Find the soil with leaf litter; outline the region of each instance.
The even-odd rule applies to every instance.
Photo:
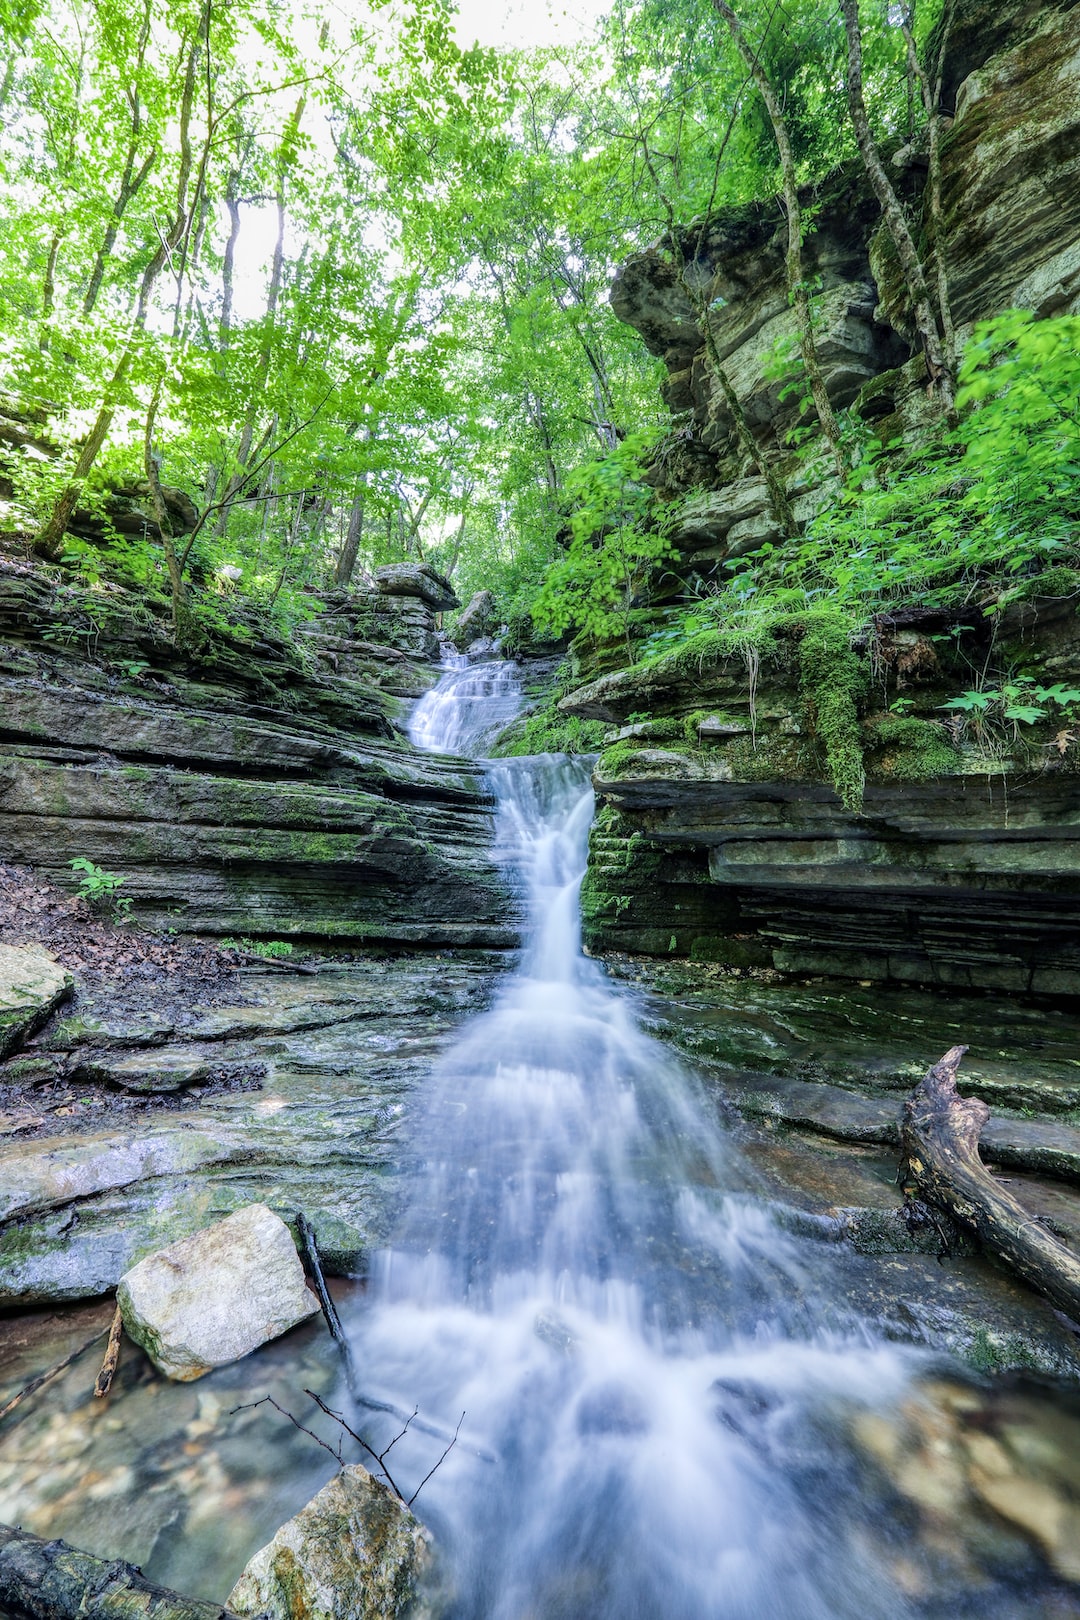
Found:
[[[67,1016],[91,1006],[96,1017],[135,1018],[149,1006],[182,1025],[190,1008],[245,1004],[239,953],[203,941],[156,934],[127,919],[117,922],[97,914],[85,899],[67,893],[26,867],[0,862],[0,937],[9,945],[41,944],[75,977],[76,989],[60,1015]],[[59,1053],[39,1079],[5,1082],[5,1065],[0,1065],[0,1135],[46,1136],[71,1128],[76,1116],[108,1112],[175,1111],[198,1106],[208,1094],[259,1088],[266,1069],[262,1063],[225,1064],[201,1084],[182,1093],[135,1093],[67,1074],[69,1060]],[[17,1057],[45,1056],[35,1040],[31,1040]]]

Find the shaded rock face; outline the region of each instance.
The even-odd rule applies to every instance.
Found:
[[[228,1599],[227,1608],[241,1616],[269,1616],[271,1620],[397,1620],[408,1612],[420,1615],[413,1601],[419,1579],[432,1563],[431,1541],[426,1531],[390,1489],[358,1465],[347,1466],[249,1562]]]
[[[188,1382],[244,1356],[318,1312],[318,1301],[306,1286],[304,1271],[285,1223],[263,1204],[251,1204],[212,1226],[144,1258],[121,1279],[116,1295],[128,1336],[145,1349],[161,1372],[173,1380]]]
[[[451,634],[455,646],[462,651],[475,641],[487,638],[497,626],[496,602],[492,593],[486,589],[475,593],[462,613]]]
[[[0,856],[70,881],[68,862],[80,856],[123,876],[137,917],[153,924],[231,935],[309,936],[418,944],[507,945],[516,938],[503,885],[489,854],[491,822],[487,791],[467,763],[417,754],[400,733],[406,698],[431,685],[435,671],[418,661],[434,639],[434,609],[417,596],[374,593],[334,598],[309,639],[317,669],[306,668],[293,650],[257,634],[222,636],[197,653],[174,647],[131,595],[117,588],[95,602],[76,586],[58,586],[25,569],[0,563]],[[364,639],[364,614],[399,646]]]
[[[377,588],[383,595],[413,597],[420,599],[435,610],[451,610],[460,605],[449,580],[428,564],[401,563],[383,566],[376,571]]]
[[[1043,317],[1080,309],[1080,8],[1043,8],[1004,40],[994,55],[980,54],[974,67],[956,88],[955,118],[943,144],[943,202],[952,308],[959,328],[1011,307],[1030,308]],[[870,250],[884,314],[910,340],[915,326],[891,243],[879,227]]]
[[[718,352],[753,429],[767,442],[779,444],[796,419],[797,406],[780,401],[785,382],[769,375],[769,360],[777,343],[796,337],[795,318],[787,292],[784,265],[786,222],[778,205],[748,205],[682,231],[679,252],[686,262],[686,277],[710,305],[709,323]],[[908,349],[891,328],[875,319],[876,290],[870,274],[869,245],[877,210],[866,186],[854,173],[839,177],[805,245],[806,275],[820,277],[823,289],[819,354],[828,392],[837,408],[850,404],[867,380],[905,360]],[[708,458],[713,460],[713,483],[724,473],[727,484],[737,472],[734,425],[708,360],[696,311],[662,243],[628,260],[617,272],[609,297],[616,316],[640,332],[650,352],[664,359],[669,373],[663,396],[673,412],[691,412],[700,461],[699,481],[706,482]],[[667,477],[654,472],[653,480],[667,487]]]
[[[1075,772],[1051,746],[1033,767],[1004,753],[990,757],[970,738],[957,740],[939,720],[916,723],[913,742],[875,742],[893,735],[884,700],[861,723],[869,775],[860,811],[847,810],[824,780],[823,754],[794,673],[763,672],[752,711],[741,659],[716,659],[688,669],[659,664],[606,675],[562,700],[567,712],[614,723],[642,710],[685,718],[621,727],[593,773],[602,808],[593,827],[589,868],[581,896],[587,947],[686,955],[731,966],[1061,996],[1080,990],[1080,800]],[[919,642],[899,641],[899,653],[915,667],[908,691],[927,693],[931,713],[948,691],[950,653],[932,664],[914,656]],[[1056,640],[1048,632],[1042,655],[1072,667]]]
[[[615,726],[594,778],[601,805],[583,897],[587,946],[690,955],[732,966],[1055,995],[1080,991],[1080,826],[1075,767],[1049,734],[1025,753],[1004,735],[990,742],[951,726],[940,705],[972,684],[971,669],[1015,665],[1048,682],[1080,678],[1080,637],[1074,597],[1003,607],[992,642],[987,625],[914,607],[874,623],[866,649],[867,683],[856,699],[868,785],[861,813],[845,811],[833,789],[814,700],[801,688],[797,646],[782,646],[768,669],[707,650],[599,676],[563,700],[563,711]],[[699,324],[704,303],[717,349],[761,447],[785,472],[795,517],[804,524],[831,499],[822,455],[794,456],[787,442],[795,405],[780,401],[767,358],[793,329],[782,267],[786,228],[778,205],[759,204],[721,213],[632,258],[616,274],[610,303],[667,367],[666,399],[678,418],[647,476],[662,498],[677,499],[671,526],[683,579],[703,591],[725,562],[781,539],[762,479],[740,464]],[[962,336],[974,322],[1018,305],[1048,316],[1080,309],[1080,5],[1026,0],[960,0],[952,15],[945,98],[956,114],[943,140],[943,200],[953,312]],[[861,415],[883,442],[921,437],[931,423],[926,370],[891,243],[858,169],[831,175],[813,200],[820,208],[806,246],[808,274],[821,277],[821,359],[831,399]],[[927,164],[911,151],[898,153],[891,173],[913,218],[919,219]],[[898,695],[921,717],[905,731],[888,709]],[[635,737],[626,723],[650,715]]]
[[[1048,316],[1080,308],[1080,6],[1017,0],[1001,6],[970,0],[953,9],[944,100],[956,113],[943,143],[943,195],[952,308],[961,333],[978,320],[1019,305]],[[709,323],[719,354],[751,427],[767,453],[783,457],[799,404],[779,397],[786,383],[769,374],[777,343],[796,336],[782,262],[787,228],[778,203],[733,208],[681,231],[677,254],[663,240],[621,265],[609,293],[613,310],[668,367],[664,399],[681,420],[647,477],[665,495],[702,491],[700,499],[679,511],[673,537],[689,563],[707,577],[717,563],[779,538],[757,477],[746,477],[735,451],[733,424],[707,357],[698,315],[675,269],[676,258],[686,263],[686,279],[709,308]],[[827,390],[837,408],[854,404],[883,440],[918,432],[928,421],[925,369],[895,252],[860,169],[834,173],[807,201],[820,211],[803,248],[807,275],[820,278],[818,348]],[[899,161],[892,176],[904,202],[917,214],[926,165]],[[822,475],[810,465],[789,490],[800,521],[827,497],[814,488]]]
[[[49,951],[37,946],[14,947],[0,944],[0,1062],[18,1049],[23,1040],[40,1028],[72,990],[72,976],[61,967]]]

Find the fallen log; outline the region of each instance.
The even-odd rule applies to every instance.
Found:
[[[1080,1256],[1060,1241],[988,1172],[978,1153],[979,1136],[991,1112],[981,1099],[959,1097],[956,1087],[957,1070],[968,1047],[956,1046],[931,1067],[905,1103],[901,1131],[901,1179],[909,1199],[914,1192],[976,1234],[986,1249],[1005,1260],[1016,1272],[1075,1321],[1080,1322]]]
[[[184,1597],[147,1581],[135,1567],[121,1560],[102,1560],[57,1540],[48,1541],[24,1531],[0,1525],[0,1613],[15,1620],[237,1620],[221,1605]]]

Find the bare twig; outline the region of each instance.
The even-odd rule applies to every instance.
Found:
[[[390,1473],[386,1460],[393,1448],[409,1431],[417,1416],[418,1408],[404,1421],[403,1426],[379,1453],[351,1426],[343,1415],[333,1409],[309,1387],[303,1391],[327,1417],[337,1424],[344,1434],[351,1438],[375,1465],[375,1470],[406,1508],[411,1508],[421,1491],[456,1445],[465,1413],[461,1415],[453,1435],[440,1456],[408,1499]],[[283,1416],[300,1432],[306,1435],[335,1458],[339,1465],[344,1468],[343,1439],[334,1447],[304,1424],[269,1394],[256,1401],[233,1408],[232,1412],[251,1411],[267,1403]]]
[[[437,1470],[456,1444],[465,1415],[463,1411],[455,1429],[454,1435],[437,1461],[409,1498],[406,1505],[410,1508],[424,1486]]]
[[[344,1332],[336,1307],[327,1287],[318,1250],[315,1230],[303,1211],[297,1211],[296,1223],[305,1258],[313,1278],[328,1328],[341,1356],[350,1393],[355,1399],[358,1382],[358,1374],[351,1346]]]
[[[25,1400],[71,1365],[75,1361],[88,1349],[102,1338],[108,1330],[103,1328],[84,1341],[77,1348],[48,1370],[33,1380],[6,1403],[0,1410],[0,1421]]]

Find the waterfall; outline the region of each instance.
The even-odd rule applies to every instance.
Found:
[[[498,850],[521,894],[527,943],[490,1011],[469,1022],[430,1079],[406,1207],[390,1246],[375,1259],[369,1297],[352,1324],[367,1392],[452,1429],[464,1411],[460,1441],[425,1488],[419,1504],[447,1554],[455,1620],[877,1620],[910,1612],[873,1543],[837,1412],[894,1401],[910,1376],[916,1352],[880,1342],[868,1325],[825,1304],[838,1249],[780,1232],[699,1081],[637,1026],[632,1000],[581,953],[578,900],[593,804],[588,771],[578,760],[552,756],[491,763]],[[476,752],[522,701],[513,665],[456,663],[417,707],[411,736],[427,748]],[[396,1472],[424,1476],[435,1441],[410,1432],[395,1451]]]

